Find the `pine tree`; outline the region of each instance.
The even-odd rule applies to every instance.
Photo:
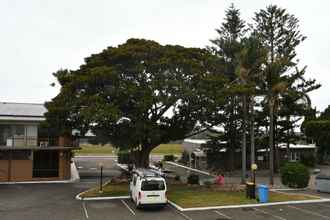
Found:
[[[280,108],[280,103],[283,96],[288,93],[291,89],[295,90],[293,85],[297,83],[298,79],[301,79],[306,82],[302,74],[298,77],[300,71],[296,71],[298,61],[296,58],[296,47],[307,38],[299,32],[299,21],[295,16],[290,14],[285,10],[274,5],[270,5],[265,10],[261,10],[255,14],[254,21],[254,32],[262,43],[264,47],[268,49],[267,62],[265,62],[263,90],[264,89],[265,94],[266,110],[268,111],[269,121],[269,143],[270,153],[269,157],[270,179],[270,184],[273,185],[274,165],[274,149],[276,141],[275,137],[275,133],[277,122],[278,111]],[[315,82],[311,81],[306,84],[314,84]],[[302,93],[306,94],[307,90]]]
[[[211,40],[213,46],[208,48],[215,54],[223,59],[224,73],[229,80],[229,87],[234,86],[238,83],[238,78],[236,73],[236,69],[238,65],[237,54],[242,50],[241,39],[243,38],[246,31],[245,28],[245,22],[241,18],[240,11],[232,4],[229,8],[225,13],[225,21],[222,23],[220,28],[216,30],[219,36],[215,39]],[[239,136],[239,121],[240,117],[238,113],[239,102],[240,102],[233,88],[232,95],[228,96],[227,100],[227,104],[225,107],[224,116],[226,117],[226,121],[224,126],[225,130],[225,134],[222,140],[227,141],[227,145],[229,150],[230,170],[234,169],[235,152],[235,148],[240,145]],[[245,177],[244,168],[243,167],[242,178],[242,182]],[[242,142],[242,148],[244,149],[246,144],[247,143]],[[244,155],[246,151],[242,150],[242,155]],[[246,164],[243,160],[241,164]]]

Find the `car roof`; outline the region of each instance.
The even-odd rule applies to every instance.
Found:
[[[157,178],[162,179],[161,175],[158,173],[160,172],[152,169],[140,168],[139,168],[133,171],[133,172],[142,177],[143,178]]]

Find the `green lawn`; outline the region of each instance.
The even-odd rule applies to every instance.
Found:
[[[246,198],[245,191],[222,191],[200,186],[173,185],[172,184],[169,188],[168,198],[173,202],[184,208],[186,208],[212,206],[238,205],[243,204],[252,204],[259,203],[255,200]],[[295,200],[301,200],[316,199],[316,197],[309,196],[300,194],[287,194],[274,192],[270,192],[269,197],[269,202],[279,202]]]
[[[239,205],[242,204],[254,204],[259,203],[255,200],[251,199],[247,199],[245,195],[245,191],[223,191],[212,188],[201,186],[175,185],[168,185],[168,199],[171,201],[184,208],[202,207],[211,206]],[[129,196],[129,188],[127,183],[114,184],[110,184],[110,183],[103,187],[103,193],[99,193],[99,188],[95,188],[81,195],[83,197],[94,197],[117,196]],[[269,197],[269,202],[277,202],[316,199],[319,197],[300,194],[291,194],[274,192],[270,192]]]
[[[99,190],[101,188],[97,187],[92,189],[82,194],[81,197],[85,198],[86,197],[99,197],[124,196],[128,196],[129,194],[129,187],[127,183],[124,183],[112,184],[109,183],[104,186],[103,187],[103,193],[100,193]]]
[[[97,145],[82,145],[80,150],[75,150],[75,155],[115,155],[117,151],[118,150],[114,149],[111,145],[103,145],[105,146]],[[183,150],[181,144],[161,144],[150,153],[153,154],[157,154],[161,155],[172,154],[181,154]]]
[[[180,144],[162,144],[152,150],[151,154],[159,154],[161,155],[174,154],[178,155],[182,153],[183,151],[182,145]]]

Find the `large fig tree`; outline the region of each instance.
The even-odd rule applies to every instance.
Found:
[[[50,124],[55,121],[55,127],[64,131],[73,128],[79,129],[83,133],[90,130],[104,141],[109,141],[114,147],[131,152],[136,167],[147,167],[149,163],[149,153],[160,144],[182,139],[188,136],[218,124],[222,121],[221,114],[225,92],[225,78],[216,71],[221,71],[221,63],[218,58],[206,50],[195,48],[187,48],[169,45],[163,46],[153,41],[138,39],[129,39],[127,42],[117,47],[109,47],[100,53],[91,55],[85,59],[85,63],[76,70],[60,70],[54,74],[61,86],[61,92],[46,105],[48,109],[47,118]]]

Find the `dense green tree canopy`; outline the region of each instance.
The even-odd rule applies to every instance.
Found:
[[[129,39],[126,43],[115,47],[109,47],[100,53],[91,55],[79,69],[73,71],[61,70],[54,74],[62,86],[61,91],[53,100],[46,105],[48,109],[47,118],[50,123],[55,122],[59,130],[63,131],[67,128],[79,128],[83,133],[90,129],[97,135],[110,142],[116,147],[133,151],[136,153],[135,161],[138,166],[147,166],[147,158],[152,149],[162,143],[181,139],[195,131],[199,132],[201,128],[205,128],[221,122],[221,114],[215,114],[222,109],[225,79],[221,73],[221,64],[218,57],[211,54],[206,50],[201,49],[167,45],[163,46],[155,42],[141,39]]]
[[[311,119],[306,119],[304,123],[303,124],[303,129],[302,129],[306,135],[308,137],[313,140],[318,148],[318,153],[319,161],[322,162],[329,154],[330,156],[330,116],[329,114],[330,110],[330,106],[327,107],[321,114],[319,117]]]

